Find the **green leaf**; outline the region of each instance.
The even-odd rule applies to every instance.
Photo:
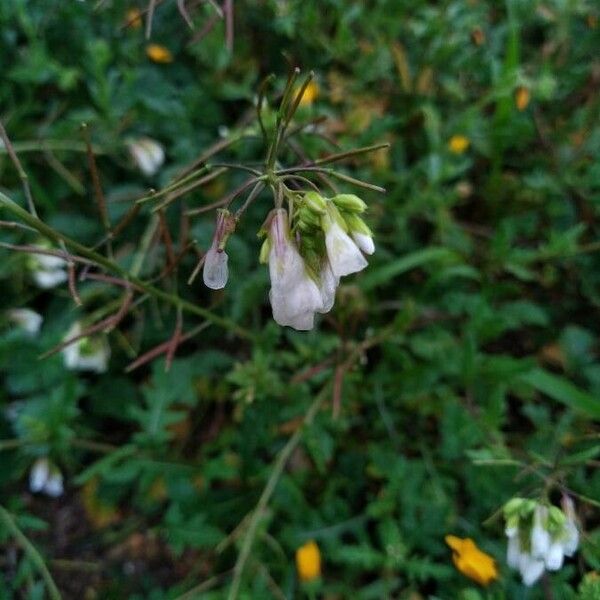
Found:
[[[361,287],[365,290],[369,290],[374,288],[381,284],[385,283],[397,276],[414,268],[419,267],[430,262],[441,261],[457,261],[458,255],[448,249],[440,247],[431,247],[408,254],[396,260],[389,262],[378,269],[373,269],[364,276],[361,281]]]
[[[594,397],[590,394],[582,390],[566,379],[562,377],[548,372],[541,369],[535,369],[520,376],[520,380],[530,385],[540,392],[560,402],[573,409],[586,414],[595,418],[600,418],[600,399]]]

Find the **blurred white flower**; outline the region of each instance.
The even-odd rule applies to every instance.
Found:
[[[579,539],[579,533],[576,525],[574,507],[571,499],[564,497],[563,502],[563,512],[557,507],[522,499],[512,499],[505,507],[505,517],[507,521],[506,534],[508,538],[507,551],[507,564],[520,572],[524,585],[531,586],[541,577],[545,570],[556,571],[562,568],[565,556],[571,556],[576,550]]]
[[[24,308],[17,308],[8,310],[7,313],[8,319],[15,323],[29,335],[33,337],[38,334],[43,322],[43,317],[38,313],[30,309]]]
[[[29,479],[29,487],[31,492],[36,493],[42,493],[55,498],[63,495],[63,478],[62,474],[56,465],[52,464],[46,457],[37,459],[31,469]]]
[[[43,289],[49,289],[57,286],[68,280],[67,265],[67,261],[60,257],[46,254],[35,254],[30,256],[30,260],[29,264],[32,276],[37,286]],[[42,246],[38,247],[43,250],[48,250],[48,247]]]
[[[368,264],[356,243],[350,237],[344,230],[341,225],[343,220],[338,211],[332,203],[328,203],[327,212],[322,219],[322,224],[325,235],[325,243],[328,258],[335,276],[340,277],[360,271],[365,268]]]
[[[282,326],[289,326],[299,330],[310,330],[314,325],[314,313],[323,308],[323,300],[317,284],[308,273],[303,259],[291,237],[288,220],[288,213],[283,209],[276,209],[273,213],[269,229],[270,242],[269,265],[271,288],[269,295],[275,321]]]
[[[106,340],[102,335],[93,335],[95,336],[84,337],[75,341],[64,348],[62,352],[65,365],[68,369],[75,370],[90,371],[98,373],[102,373],[106,371],[108,367],[108,362],[110,355],[110,349]],[[67,340],[81,334],[82,330],[80,322],[75,322],[65,336],[63,340]]]
[[[158,171],[164,162],[165,154],[162,145],[152,138],[142,137],[128,142],[127,146],[132,157],[137,167],[147,176],[152,176]]]

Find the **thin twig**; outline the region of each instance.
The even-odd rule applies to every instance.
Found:
[[[227,598],[231,600],[237,600],[245,567],[251,551],[260,521],[263,516],[267,506],[291,455],[300,442],[305,430],[312,422],[327,395],[324,387],[316,397],[306,413],[303,420],[302,426],[297,429],[277,455],[271,474],[255,508],[252,513],[239,555],[234,568],[234,577]]]
[[[37,212],[33,200],[29,183],[28,176],[21,164],[2,122],[0,120],[0,137],[11,160],[17,171],[18,175],[21,180],[22,185],[26,200],[27,200],[29,211],[34,217],[37,217]]]

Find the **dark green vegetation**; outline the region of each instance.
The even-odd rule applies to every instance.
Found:
[[[119,233],[110,249],[122,273],[78,264],[76,286],[82,305],[77,307],[66,283],[47,291],[35,287],[28,269],[30,254],[1,248],[0,422],[0,599],[51,597],[51,575],[64,599],[171,599],[196,588],[187,598],[221,599],[237,594],[247,599],[312,597],[295,579],[294,551],[310,538],[320,546],[324,572],[313,598],[487,600],[598,599],[598,587],[583,575],[600,567],[598,504],[600,497],[600,356],[598,319],[600,304],[600,31],[598,6],[594,1],[372,0],[236,0],[233,53],[220,19],[203,39],[195,39],[216,14],[210,4],[187,3],[196,30],[189,31],[173,0],[156,3],[151,40],[172,52],[172,62],[152,62],[142,28],[124,27],[131,2],[4,0],[0,3],[0,118],[25,169],[40,219],[90,249],[106,234],[80,125],[86,122],[111,225],[119,223],[149,188],[163,188],[217,142],[248,133],[213,160],[248,164],[265,158],[252,103],[265,75],[276,73],[269,96],[275,107],[290,64],[315,71],[320,95],[299,108],[294,126],[326,115],[316,130],[301,130],[280,158],[284,167],[299,162],[295,152],[312,157],[388,141],[392,149],[344,161],[342,172],[387,188],[385,196],[337,180],[339,190],[361,194],[378,248],[365,272],[344,279],[333,311],[309,334],[278,327],[269,316],[267,268],[258,264],[258,230],[273,200],[265,193],[248,210],[228,244],[230,279],[224,292],[213,293],[200,282],[186,283],[198,259],[191,240],[203,251],[211,244],[213,212],[183,219],[185,211],[217,202],[245,181],[247,174],[232,170],[173,201],[160,221],[150,200]],[[571,490],[584,533],[579,553],[543,584],[526,590],[506,565],[504,530],[496,511],[514,495],[558,499],[562,489]],[[67,371],[60,353],[41,360],[38,356],[59,344],[76,319],[90,325],[117,314],[107,335],[112,351],[108,373]],[[500,579],[485,590],[456,571],[444,535],[470,537],[498,560]],[[142,135],[158,140],[165,147],[166,163],[153,177],[142,176],[127,153],[127,142]],[[38,457],[48,457],[64,474],[65,493],[57,499],[29,492],[28,473]],[[27,202],[15,166],[0,144],[0,192],[26,208]],[[41,242],[37,232],[5,225],[22,219],[0,202],[1,241],[21,245]],[[138,356],[171,339],[179,329],[196,334],[180,343],[165,373],[165,354],[126,373]],[[32,338],[6,319],[6,310],[25,305],[45,316],[40,335]],[[136,289],[130,299],[120,277],[131,271],[164,293]],[[90,279],[87,273],[117,276],[117,281]],[[177,316],[177,296],[189,302]],[[110,257],[106,243],[95,250]]]

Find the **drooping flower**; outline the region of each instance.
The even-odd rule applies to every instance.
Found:
[[[470,538],[461,538],[451,535],[447,535],[444,539],[453,552],[452,556],[455,566],[461,573],[483,586],[486,586],[498,578],[498,570],[494,559],[489,555],[478,548],[474,541]]]
[[[108,362],[110,355],[110,348],[104,336],[100,335],[94,335],[81,338],[66,346],[62,351],[65,366],[69,369],[73,370],[90,371],[98,373],[102,373],[106,371],[108,367]],[[82,328],[80,322],[75,322],[67,333],[64,339],[65,341],[82,334]]]
[[[7,311],[7,318],[15,323],[30,336],[34,336],[38,334],[44,319],[39,313],[27,308],[16,308]]]
[[[50,289],[68,281],[67,265],[67,261],[61,257],[49,254],[38,253],[30,256],[28,265],[33,279],[37,286],[42,289]],[[37,246],[43,251],[51,248],[46,245],[41,244]]]
[[[228,256],[224,248],[228,236],[231,232],[233,227],[229,211],[220,209],[217,213],[217,221],[212,243],[210,249],[207,251],[203,268],[203,280],[206,286],[212,289],[216,290],[224,288],[228,279]]]
[[[327,256],[335,276],[340,277],[360,271],[365,268],[368,264],[356,243],[353,241],[345,230],[345,223],[336,207],[330,201],[327,205],[327,212],[322,218],[322,225],[325,235],[325,244],[327,252]]]
[[[165,154],[162,145],[152,138],[142,137],[128,142],[127,146],[135,164],[145,176],[153,176],[160,168],[164,162]]]
[[[579,538],[572,501],[565,497],[563,501],[564,513],[558,507],[521,498],[514,498],[504,506],[504,514],[506,522],[506,534],[508,539],[507,554],[507,562],[510,567],[519,571],[525,585],[531,586],[541,577],[545,570],[556,571],[562,567],[565,556],[571,556],[576,550]]]
[[[46,457],[37,459],[31,469],[29,479],[29,487],[31,492],[36,493],[42,493],[55,498],[61,496],[63,492],[63,477],[57,466],[51,463]]]
[[[269,256],[269,269],[271,284],[269,296],[275,321],[281,325],[290,326],[299,330],[310,330],[314,325],[314,313],[322,308],[323,302],[319,288],[308,272],[304,261],[291,237],[287,212],[283,209],[275,209],[272,214],[269,230],[270,251]]]
[[[315,541],[310,540],[296,550],[296,565],[298,576],[302,582],[308,582],[313,581],[321,576],[321,557],[319,548]]]

